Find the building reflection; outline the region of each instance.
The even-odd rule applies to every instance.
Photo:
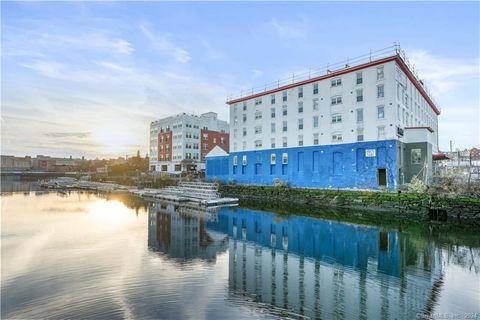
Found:
[[[183,206],[168,202],[158,202],[150,204],[149,213],[148,244],[151,250],[163,252],[171,258],[182,260],[200,259],[208,261],[215,261],[217,254],[221,252],[226,252],[228,247],[228,238],[224,233],[220,233],[214,230],[207,230],[206,223],[208,221],[215,223],[216,215],[210,212],[193,207]]]
[[[410,319],[429,312],[441,288],[442,281],[441,256],[433,244],[395,231],[386,231],[376,228],[295,216],[282,219],[275,214],[239,208],[233,209],[225,208],[219,212],[217,220],[207,223],[207,229],[226,233],[229,237],[229,298],[232,302],[248,300],[252,306],[265,309],[277,316],[296,317],[300,315],[313,318],[386,318],[393,317]]]

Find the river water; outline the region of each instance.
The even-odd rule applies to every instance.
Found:
[[[287,215],[238,207],[207,212],[165,203],[151,203],[134,197],[115,195],[106,196],[83,192],[62,193],[38,191],[18,192],[19,186],[1,195],[1,318],[34,319],[49,318],[104,319],[124,318],[147,319],[229,319],[263,318],[412,319],[420,317],[454,317],[480,319],[480,240],[475,232],[434,233],[430,228],[401,228],[358,224],[319,219],[291,214]]]

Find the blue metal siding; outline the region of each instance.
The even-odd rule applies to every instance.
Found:
[[[396,139],[386,141],[360,142],[354,143],[304,147],[270,149],[257,151],[233,152],[227,156],[207,158],[206,171],[207,180],[219,179],[225,182],[235,182],[241,184],[272,185],[275,178],[289,182],[290,186],[300,187],[323,188],[347,188],[378,189],[377,174],[377,168],[387,168],[388,190],[396,189],[397,173]],[[288,164],[282,164],[282,153],[288,153]],[[375,150],[375,156],[369,158],[365,154],[366,150]],[[238,157],[238,165],[234,169],[233,162],[234,155]],[[271,154],[276,154],[276,163],[271,165]],[[242,162],[243,155],[247,155],[247,165],[243,167]]]

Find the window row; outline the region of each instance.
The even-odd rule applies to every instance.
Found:
[[[386,140],[386,131],[385,126],[377,126],[377,134],[376,138],[379,140]],[[335,143],[336,142],[343,142],[343,136],[342,132],[334,132],[331,136],[331,142]],[[364,140],[364,128],[356,128],[356,141],[360,142]],[[313,145],[319,145],[320,140],[319,139],[319,133],[313,133]],[[304,135],[298,135],[298,138],[296,146],[304,146]],[[263,140],[258,139],[254,141],[255,148],[258,149],[263,147]],[[281,147],[288,147],[288,137],[282,137]],[[276,142],[276,138],[270,138],[270,148],[276,148],[277,146]],[[246,150],[246,143],[244,140],[243,145],[243,150]],[[237,143],[234,143],[234,151],[237,151]]]
[[[376,68],[376,78],[378,82],[384,80],[384,66],[380,66]],[[342,86],[342,77],[338,77],[330,80],[330,87],[337,87]],[[360,71],[355,74],[355,83],[358,85],[363,84],[363,72]],[[301,86],[297,88],[297,98],[304,98],[304,88],[305,87]],[[312,87],[312,91],[313,95],[317,95],[319,92],[319,83],[314,83]],[[277,101],[276,94],[270,94],[270,103],[275,105]],[[282,102],[288,101],[288,91],[284,91],[281,93],[282,97]],[[263,101],[263,97],[259,97],[254,99],[255,106],[261,105]],[[247,103],[245,100],[243,103],[243,110],[246,111],[247,109]],[[234,104],[234,110],[236,111],[237,104]]]
[[[340,105],[343,103],[342,97],[341,95],[332,97],[330,102],[331,106]],[[384,98],[384,85],[377,85],[377,98]],[[363,89],[357,89],[356,102],[363,102]],[[312,107],[313,111],[319,111],[319,104],[318,99],[313,99],[313,103]],[[304,112],[304,102],[298,102],[297,112],[300,114]],[[283,104],[281,112],[282,116],[288,116],[288,106]],[[262,111],[258,110],[255,113],[255,120],[260,120],[263,118]],[[271,108],[270,113],[270,118],[276,118],[277,113],[275,108]],[[247,122],[247,115],[243,113],[242,118],[242,122]],[[234,115],[234,125],[238,125],[238,117]]]
[[[331,116],[331,124],[338,124],[343,122],[342,114],[337,113],[332,115]],[[377,110],[377,119],[385,119],[385,105],[376,106]],[[363,123],[364,119],[364,109],[356,109],[356,123]],[[319,128],[319,116],[313,116],[312,120],[313,128]],[[298,121],[298,127],[297,125],[298,130],[304,130],[304,118],[299,118]],[[254,134],[263,134],[263,127],[260,125],[254,127]],[[282,132],[288,132],[288,121],[282,121]],[[276,123],[271,123],[271,130],[270,128],[271,133],[276,133]],[[242,135],[247,137],[247,128],[242,128]],[[233,135],[235,139],[237,136],[237,129],[233,129]]]

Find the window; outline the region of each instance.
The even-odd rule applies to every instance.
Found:
[[[262,98],[256,98],[255,101],[255,105],[261,105],[262,103]]]
[[[234,156],[233,159],[233,164],[234,166],[238,165],[238,156]]]
[[[363,100],[363,89],[357,89],[356,92],[356,101],[358,102],[362,102]]]
[[[287,116],[287,106],[285,105],[283,106],[282,107],[282,114],[283,116]]]
[[[283,121],[282,126],[282,130],[283,132],[287,132],[287,128],[288,130],[287,125],[287,121]]]
[[[385,118],[385,114],[384,105],[379,105],[381,106],[377,106],[377,118],[379,119],[383,119]]]
[[[262,146],[262,140],[255,140],[255,148],[261,148]]]
[[[260,111],[256,111],[255,114],[255,118],[256,120],[261,119],[262,119],[262,112]]]
[[[255,129],[255,134],[261,134],[262,132],[262,127],[260,126],[256,126]]]
[[[338,133],[333,133],[332,136],[332,142],[341,142],[342,140],[342,134],[337,132]]]
[[[246,150],[246,141],[243,141],[242,144],[242,150]]]
[[[313,92],[314,96],[316,94],[318,94],[319,90],[318,83],[314,83],[316,84],[313,84]]]
[[[316,132],[313,136],[313,143],[314,145],[318,145],[319,143],[319,134],[317,133]]]
[[[246,102],[243,102],[243,111],[246,111],[247,110],[247,106]]]
[[[287,91],[283,91],[285,92],[282,92],[282,101],[285,102],[287,101]]]
[[[275,133],[276,131],[276,124],[275,123],[271,123],[271,133]]]
[[[298,128],[299,130],[303,130],[303,119],[298,119]]]
[[[271,159],[270,164],[274,165],[275,163],[276,165],[276,154],[272,153],[271,155]]]
[[[387,138],[386,137],[385,130],[385,126],[381,126],[377,127],[377,137],[379,140]]]
[[[303,102],[298,102],[298,113],[303,113]]]
[[[357,123],[359,123],[363,122],[364,117],[363,114],[363,109],[357,109],[356,111],[356,115]]]
[[[247,165],[247,155],[243,155],[242,158],[242,165],[245,166]]]
[[[411,163],[414,164],[421,164],[421,149],[412,149],[411,152]]]
[[[356,75],[356,84],[358,85],[363,83],[363,73],[361,72],[357,72]]]
[[[243,122],[245,123],[247,120],[247,116],[245,113],[243,116]]]
[[[314,116],[313,119],[313,126],[314,128],[318,128],[319,124],[319,118],[318,116]]]
[[[271,104],[275,104],[276,100],[275,98],[275,94],[272,94],[271,97]]]
[[[298,138],[298,146],[303,146],[303,135],[299,135]]]
[[[383,84],[381,85],[377,85],[377,98],[384,98],[384,86]]]
[[[303,98],[303,87],[299,87],[298,90],[298,98]]]
[[[313,100],[313,111],[318,111],[319,109],[319,105],[318,98],[314,99]]]
[[[288,153],[283,153],[282,156],[282,164],[288,164]]]
[[[275,148],[276,147],[275,138],[271,138],[271,148]]]
[[[271,108],[271,118],[275,118],[276,114],[276,112],[275,108]]]
[[[243,128],[242,132],[243,130],[242,134],[245,138],[246,134],[247,136],[247,132],[246,128]]]
[[[334,96],[336,97],[332,97],[331,100],[331,105],[335,105],[342,104],[342,97],[340,96]]]
[[[357,141],[364,141],[364,129],[362,128],[357,128]]]
[[[287,137],[283,137],[282,140],[282,145],[283,147],[287,147]]]
[[[331,87],[336,87],[341,85],[342,83],[341,78],[339,78],[331,80]]]
[[[385,79],[384,78],[384,67],[382,66],[378,67],[377,68],[377,81]]]
[[[332,115],[332,124],[339,123],[343,122],[342,121],[342,115],[340,114],[336,114]]]

